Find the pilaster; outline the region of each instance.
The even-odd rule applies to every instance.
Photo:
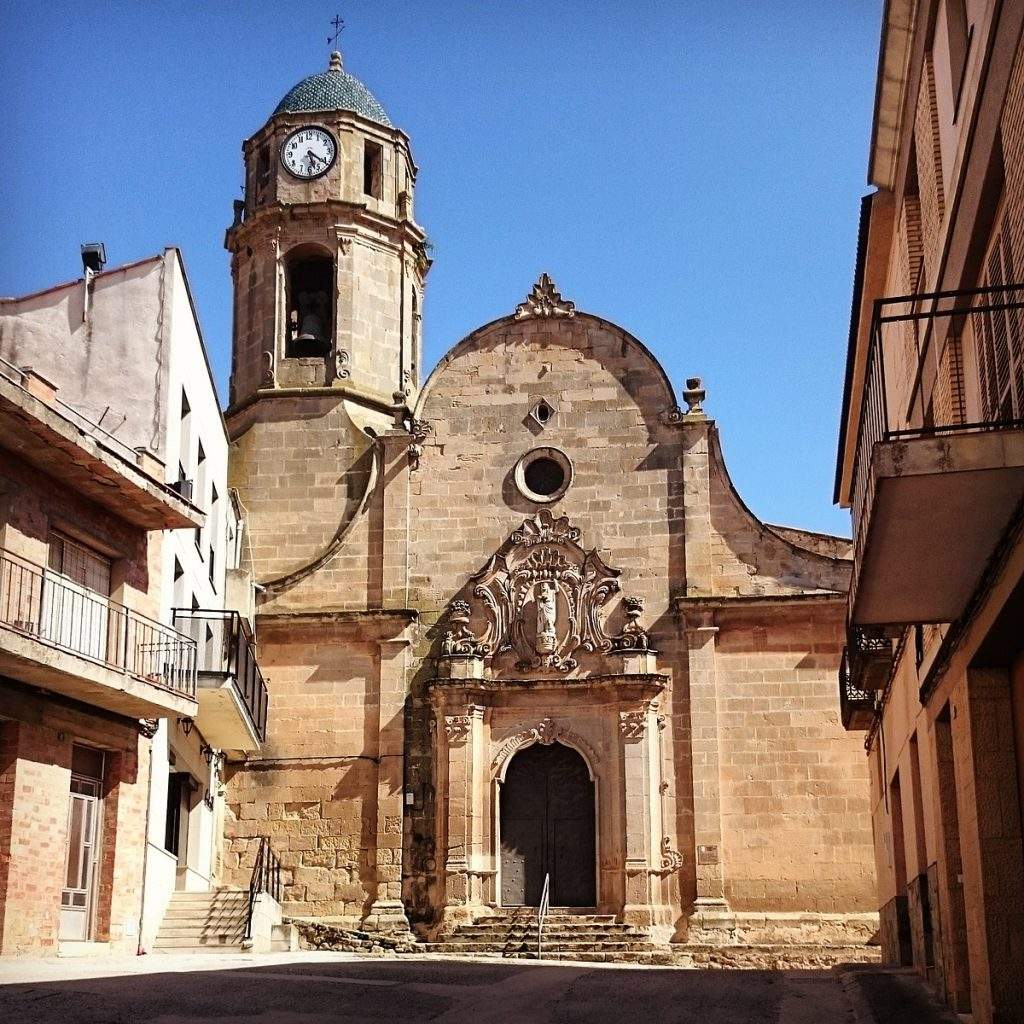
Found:
[[[410,626],[398,636],[382,639],[379,644],[379,703],[377,773],[376,858],[376,893],[363,927],[378,930],[408,930],[409,924],[402,899],[402,866],[404,811],[404,711],[406,695],[408,660],[412,638]]]
[[[735,931],[735,921],[725,896],[724,870],[722,848],[720,725],[716,652],[718,628],[714,623],[714,611],[698,608],[687,612],[685,631],[687,644],[694,814],[694,831],[696,878],[696,897],[690,927],[690,941],[724,941]]]

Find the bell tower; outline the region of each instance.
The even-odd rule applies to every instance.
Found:
[[[395,126],[364,84],[344,70],[341,54],[334,52],[327,71],[304,78],[285,95],[264,126],[243,144],[246,198],[235,202],[234,219],[224,242],[230,252],[234,292],[233,348],[229,416],[284,391],[291,397],[314,396],[333,391],[380,405],[403,407],[411,401],[420,383],[421,354],[420,322],[424,282],[430,265],[424,231],[414,221],[415,166],[407,136]]]

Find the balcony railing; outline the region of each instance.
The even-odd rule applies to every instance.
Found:
[[[197,654],[195,642],[174,629],[76,584],[66,577],[33,564],[7,551],[0,551],[0,622],[24,635],[97,663],[126,672],[139,679],[191,698],[195,697]]]
[[[850,684],[853,689],[860,692],[870,692],[883,690],[887,686],[893,665],[893,642],[881,628],[852,625],[847,630],[847,646]]]
[[[870,728],[873,720],[875,703],[873,695],[869,692],[858,688],[852,678],[850,653],[848,648],[844,648],[838,674],[841,720],[845,730],[862,730]]]
[[[852,480],[855,558],[860,561],[875,493],[871,466],[874,449],[879,442],[1000,430],[1024,426],[1011,395],[1014,349],[1024,351],[1024,284],[1012,284],[976,289],[927,293],[884,298],[875,302]],[[977,352],[977,402],[968,403],[962,338],[972,334]],[[968,405],[978,405],[987,412],[971,415]]]
[[[174,609],[174,625],[194,639],[198,648],[198,669],[200,673],[210,673],[232,679],[235,688],[242,700],[254,729],[262,742],[266,738],[268,691],[257,661],[252,633],[246,620],[238,612],[229,610],[208,610]]]

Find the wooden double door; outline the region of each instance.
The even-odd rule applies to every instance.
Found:
[[[582,756],[572,749],[557,742],[549,745],[534,744],[514,756],[501,787],[500,825],[501,831],[501,893],[503,906],[539,906],[546,875],[550,877],[550,905],[561,907],[596,907],[595,830],[594,784]]]

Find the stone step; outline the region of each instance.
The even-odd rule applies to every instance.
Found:
[[[217,899],[230,900],[246,900],[248,896],[248,890],[238,889],[215,889],[203,891],[175,890],[171,896],[172,902],[205,901]]]
[[[556,920],[566,920],[574,922],[603,923],[614,924],[618,923],[614,915],[604,914],[573,913],[566,911],[548,913],[545,918],[545,922]],[[512,910],[507,913],[491,913],[477,918],[476,923],[503,923],[507,924],[513,922],[536,923],[537,917],[535,912],[529,915],[517,914]]]
[[[445,953],[526,952],[536,953],[536,942],[514,942],[510,943],[462,941],[456,939],[444,942],[424,944],[424,951]],[[580,952],[648,952],[651,946],[646,942],[608,941],[597,943],[582,941],[572,941],[550,942],[544,941],[542,945],[543,953]]]
[[[159,930],[157,939],[190,936],[243,936],[245,929],[245,920],[235,923],[228,924],[178,923],[164,923]]]
[[[171,921],[181,921],[187,918],[244,918],[249,911],[249,904],[244,902],[241,906],[199,907],[169,906],[165,913],[165,919]]]
[[[544,929],[542,934],[544,939],[559,940],[557,939],[597,941],[609,940],[630,941],[645,941],[647,937],[643,933],[632,931],[601,931],[589,929],[553,929]],[[470,941],[502,941],[513,938],[518,940],[529,939],[537,940],[537,929],[527,930],[492,929],[471,931],[461,928],[447,937]]]
[[[241,935],[222,936],[214,935],[203,937],[193,935],[187,936],[165,936],[159,933],[153,947],[157,949],[187,949],[191,948],[218,949],[229,947],[237,949],[241,947],[242,939]]]
[[[192,953],[236,953],[245,952],[241,943],[215,944],[195,944],[175,946],[162,946],[158,943],[153,947],[152,952],[158,955],[174,955]]]

